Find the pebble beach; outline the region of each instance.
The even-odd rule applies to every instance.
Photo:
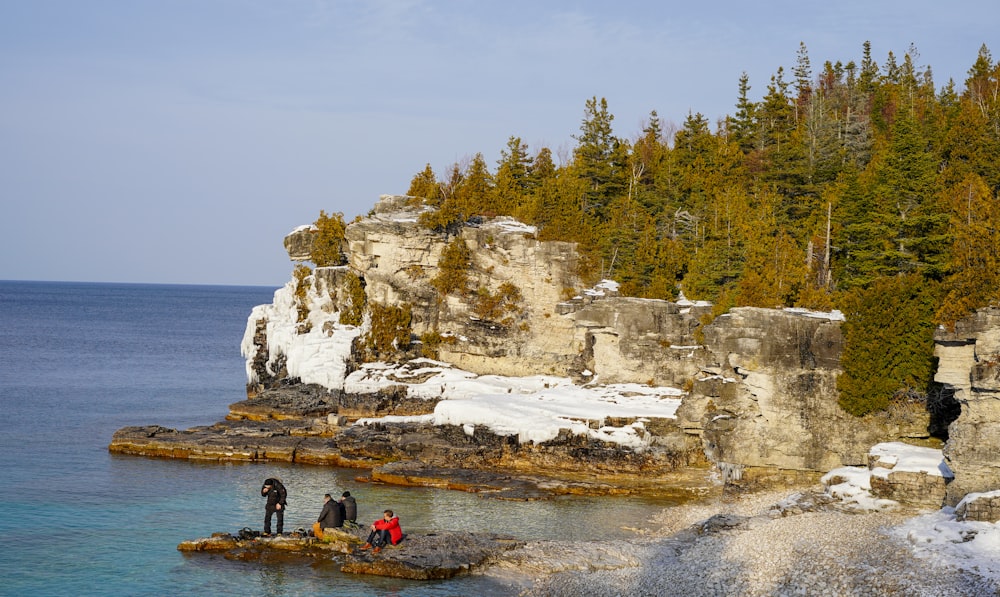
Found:
[[[509,554],[490,574],[521,578],[522,597],[575,595],[794,596],[957,596],[1000,595],[998,578],[921,555],[897,528],[921,512],[897,509],[888,511],[858,511],[842,507],[817,490],[789,495],[787,491],[731,496],[713,503],[688,504],[666,510],[637,531],[637,539],[601,542],[534,542]]]

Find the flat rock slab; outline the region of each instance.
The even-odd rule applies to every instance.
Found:
[[[346,573],[367,574],[419,580],[446,579],[492,563],[504,552],[525,544],[510,537],[459,532],[443,532],[438,534],[408,535],[399,545],[387,547],[377,554],[370,550],[356,550],[347,556],[342,571]]]
[[[438,533],[418,534],[408,533],[399,545],[387,547],[377,554],[370,550],[359,550],[361,539],[350,533],[338,533],[333,541],[323,541],[307,536],[288,536],[241,539],[228,533],[215,533],[211,537],[184,541],[178,545],[178,550],[188,553],[216,553],[233,560],[262,562],[263,563],[328,560],[332,562],[343,562],[341,568],[344,573],[373,575],[418,580],[447,579],[493,563],[506,551],[522,546],[524,542],[506,536],[447,531]]]

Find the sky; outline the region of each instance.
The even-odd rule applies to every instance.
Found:
[[[993,0],[875,0],[740,2],[706,0],[699,2],[552,2],[456,0],[0,0],[0,279],[281,286],[293,270],[281,241],[295,227],[315,221],[321,211],[343,213],[348,220],[368,212],[381,194],[404,194],[412,177],[428,164],[439,174],[481,152],[492,166],[511,136],[520,137],[531,153],[548,146],[559,159],[570,155],[589,98],[607,98],[617,137],[635,138],[654,109],[669,128],[700,112],[712,122],[734,111],[740,74],[749,74],[751,99],[759,99],[779,66],[790,72],[803,42],[815,74],[826,61],[859,61],[865,40],[881,65],[891,51],[900,59],[912,44],[918,51],[917,67],[931,66],[938,89],[953,78],[960,89],[982,43],[1000,55],[1000,6]]]

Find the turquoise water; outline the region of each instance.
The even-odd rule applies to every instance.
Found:
[[[0,447],[6,463],[0,513],[0,536],[6,541],[0,560],[0,595],[397,595],[401,596],[510,595],[515,589],[477,575],[432,583],[342,575],[335,565],[265,565],[229,561],[217,556],[180,554],[175,548],[180,541],[248,526],[262,528],[261,480],[269,476],[281,477],[290,491],[285,530],[310,527],[322,506],[321,495],[349,490],[358,497],[360,521],[374,520],[388,506],[399,514],[405,531],[423,532],[441,529],[510,533],[525,539],[546,538],[557,520],[574,520],[572,525],[558,523],[562,538],[628,537],[622,526],[636,526],[667,503],[631,499],[563,499],[546,502],[501,502],[453,491],[371,485],[354,480],[365,471],[279,464],[216,464],[116,456],[106,452],[112,433],[121,426],[147,424],[184,428],[222,420],[230,403],[244,399],[245,372],[239,346],[251,307],[272,300],[273,288],[23,282],[0,282]]]

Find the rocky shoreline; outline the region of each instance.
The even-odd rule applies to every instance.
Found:
[[[684,501],[711,495],[721,490],[703,452],[685,444],[652,445],[642,451],[588,437],[566,433],[546,442],[519,443],[516,436],[500,435],[482,426],[440,425],[422,418],[430,415],[436,401],[413,399],[403,410],[411,415],[399,415],[400,397],[406,394],[397,387],[361,394],[330,392],[305,385],[266,390],[252,398],[231,405],[226,420],[182,430],[153,425],[123,427],[113,434],[108,451],[117,454],[221,462],[285,462],[359,469],[359,479],[401,486],[437,487],[479,493],[498,499],[533,500],[562,495],[643,495]],[[361,414],[373,417],[387,411],[398,414],[358,425]]]
[[[665,510],[648,531],[632,541],[586,542],[533,542],[505,553],[486,573],[521,585],[518,593],[524,597],[576,595],[648,595],[661,594],[703,596],[739,595],[749,597],[807,595],[928,596],[1000,595],[1000,579],[919,556],[913,543],[895,529],[920,511],[902,510],[858,513],[815,488],[789,496],[779,491],[725,498],[711,503],[694,503]]]
[[[310,565],[326,562],[349,574],[366,574],[419,580],[446,579],[465,574],[484,575],[510,587],[511,594],[526,597],[577,595],[668,594],[701,596],[734,595],[753,597],[796,595],[937,596],[1000,595],[1000,573],[976,569],[973,561],[962,567],[920,552],[921,540],[902,530],[905,523],[928,511],[896,506],[871,512],[832,496],[828,490],[814,485],[789,494],[787,490],[750,493],[729,490],[719,496],[666,509],[649,521],[621,521],[635,532],[635,539],[599,541],[523,541],[504,536],[449,532],[407,536],[401,546],[385,549],[379,554],[358,550],[363,530],[336,532],[326,542],[300,535],[242,540],[228,533],[181,543],[177,548],[191,557],[217,553],[230,560]]]

